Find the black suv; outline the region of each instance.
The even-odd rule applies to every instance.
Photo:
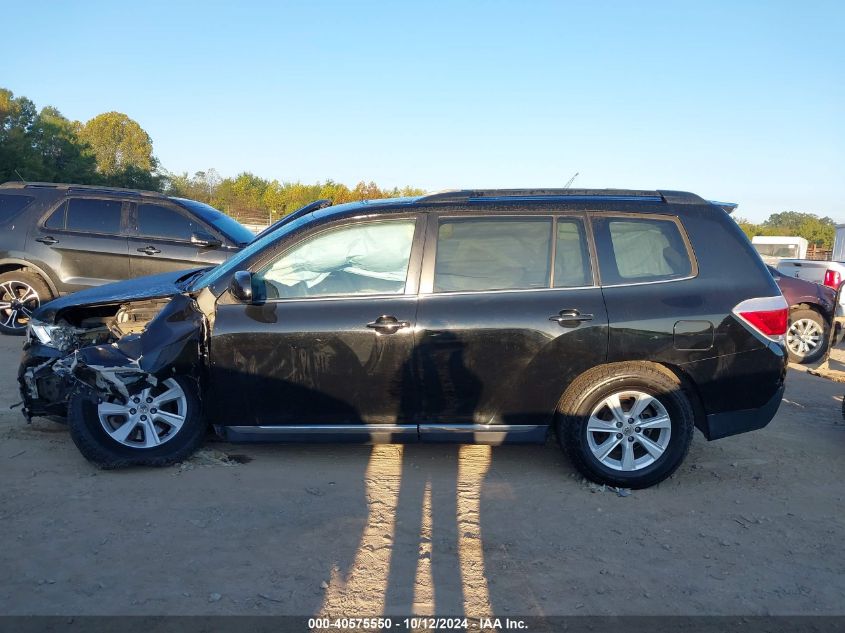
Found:
[[[124,279],[222,262],[252,239],[252,233],[234,220],[206,204],[150,192],[112,188],[41,183],[0,183],[0,333],[23,334],[32,312],[51,298],[82,289]]]
[[[710,440],[764,427],[776,413],[785,386],[787,305],[776,284],[746,237],[721,206],[681,192],[598,190],[452,191],[412,198],[352,203],[307,212],[281,225],[216,268],[129,281],[82,292],[47,304],[34,315],[19,374],[25,415],[67,415],[72,438],[86,458],[106,468],[132,464],[164,465],[185,459],[201,444],[208,424],[229,441],[543,442],[552,429],[580,472],[597,481],[628,487],[646,487],[669,476],[685,458],[695,426]]]

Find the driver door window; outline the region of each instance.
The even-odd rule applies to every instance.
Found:
[[[257,279],[264,282],[268,300],[277,299],[311,297],[404,294],[416,221],[409,219],[359,223],[333,228],[306,239],[289,250],[257,273]]]

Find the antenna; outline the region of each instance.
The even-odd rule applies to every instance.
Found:
[[[577,177],[579,174],[579,172],[575,172],[573,176],[568,180],[564,187],[564,189],[569,189],[573,182]]]
[[[24,184],[27,184],[27,180],[26,182],[24,179],[16,169],[13,170],[13,171]]]

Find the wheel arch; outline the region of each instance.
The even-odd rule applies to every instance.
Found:
[[[43,279],[54,297],[58,297],[59,293],[56,285],[50,275],[46,273],[44,269],[26,260],[15,258],[5,258],[0,261],[0,274],[17,271],[19,270],[25,272],[29,271],[36,274]]]
[[[825,322],[826,322],[830,325],[832,316],[829,318],[825,313],[824,309],[819,304],[807,301],[801,301],[801,302],[794,304],[789,307],[790,313],[794,310],[811,310],[819,314]]]
[[[576,390],[583,381],[591,380],[601,374],[616,369],[625,369],[633,372],[638,367],[646,367],[659,372],[678,382],[681,389],[687,396],[693,410],[695,426],[702,430],[706,424],[706,411],[704,407],[702,397],[695,383],[680,365],[647,360],[634,360],[605,363],[595,366],[579,375],[567,385],[558,401],[554,414],[556,418],[563,413],[560,407],[568,393],[572,390]]]

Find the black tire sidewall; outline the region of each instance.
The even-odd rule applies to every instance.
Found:
[[[80,385],[71,396],[68,408],[68,424],[72,440],[87,459],[105,468],[114,468],[132,465],[164,466],[184,460],[196,450],[204,438],[206,426],[202,418],[196,384],[193,380],[183,377],[175,377],[186,395],[186,415],[184,424],[174,437],[163,444],[154,448],[146,449],[134,448],[121,444],[109,436],[100,422],[97,412],[98,396],[91,387]]]
[[[694,421],[689,400],[678,385],[667,379],[649,378],[633,375],[622,375],[598,384],[583,397],[577,405],[575,416],[569,416],[566,436],[571,448],[579,452],[580,462],[588,469],[590,477],[606,484],[629,488],[643,488],[663,480],[676,470],[687,454],[693,433]],[[671,421],[671,435],[667,449],[661,457],[647,467],[629,473],[612,469],[599,462],[589,447],[586,428],[590,416],[597,405],[613,392],[636,390],[644,392],[657,399],[666,409]]]
[[[28,284],[38,293],[39,299],[39,307],[54,298],[48,284],[37,274],[23,270],[19,271],[11,271],[6,273],[0,274],[0,283],[12,280],[20,281]],[[10,328],[0,324],[0,333],[5,335],[20,336],[24,336],[28,328]]]
[[[819,313],[812,309],[808,308],[791,310],[789,316],[789,329],[794,322],[803,319],[811,319],[821,326],[822,330],[822,345],[810,355],[801,357],[793,353],[787,343],[786,347],[790,362],[794,362],[800,364],[808,364],[819,360],[824,354],[828,344],[830,333],[829,326],[826,321]]]

